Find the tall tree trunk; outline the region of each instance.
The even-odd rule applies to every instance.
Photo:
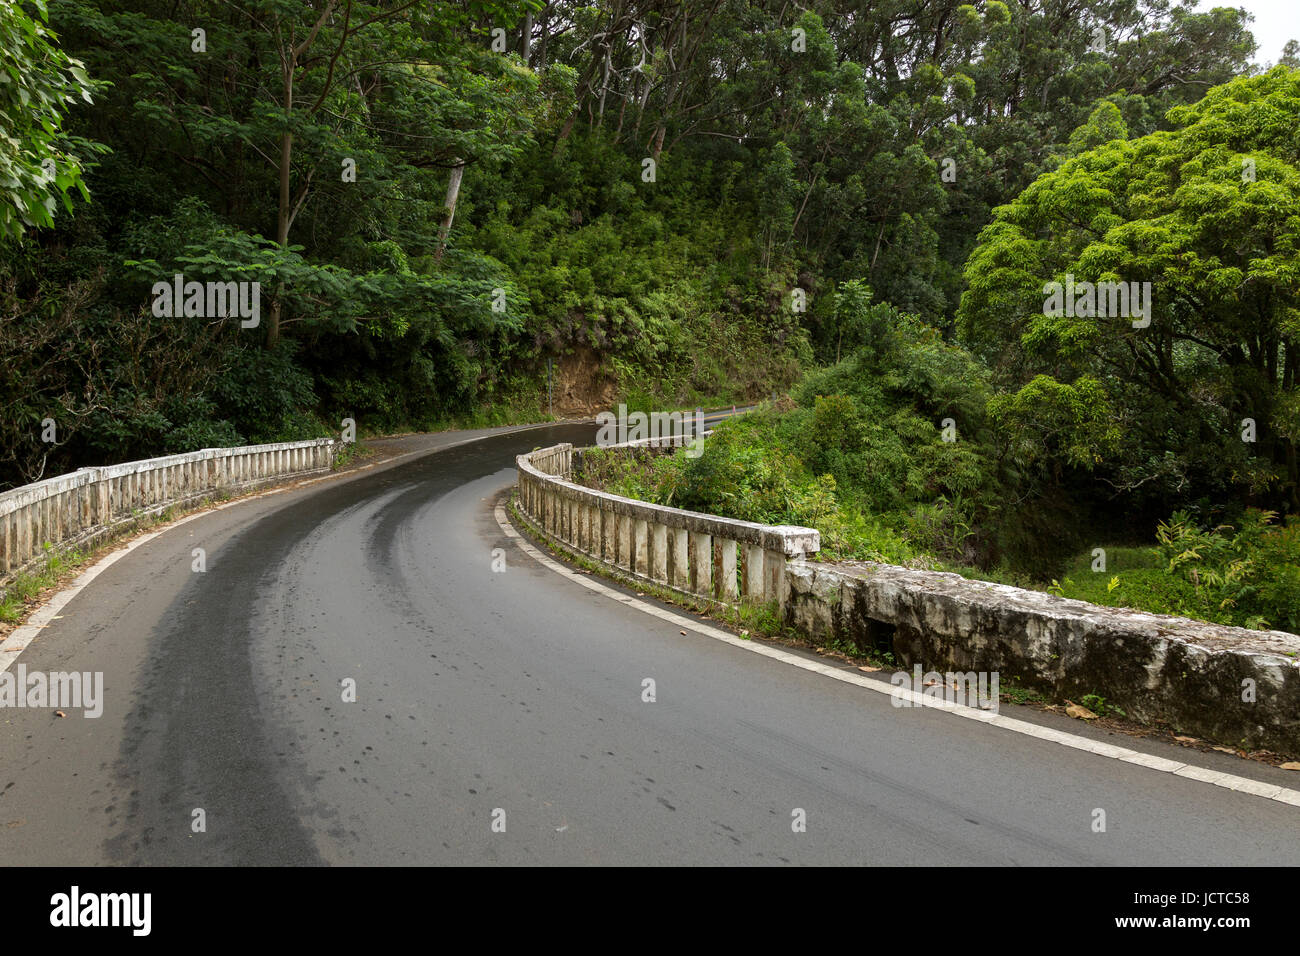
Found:
[[[618,144],[621,138],[621,133],[623,128],[627,101],[627,97],[623,96],[619,112],[618,125],[614,135],[614,144]]]
[[[445,204],[446,211],[439,229],[439,238],[435,258],[441,260],[453,220],[458,195],[465,168],[465,162],[460,162],[451,168]]]
[[[339,0],[327,0],[308,36],[294,46],[291,33],[289,42],[279,50],[282,73],[283,106],[286,127],[280,139],[279,181],[276,241],[282,250],[287,249],[290,229],[297,212],[291,200],[293,134],[291,125],[294,105],[294,80],[299,60],[307,54],[319,33],[336,8]],[[281,280],[276,283],[275,295],[269,311],[264,341],[265,348],[270,349],[276,346],[280,338],[285,282]],[[307,111],[310,116],[321,105],[332,81],[332,59],[330,74],[314,106]],[[311,178],[309,174],[300,193],[298,207],[306,200]],[[347,33],[346,18],[343,28],[345,40]],[[281,34],[277,24],[277,38]]]
[[[530,11],[525,14],[521,32],[521,53],[525,66],[529,65],[531,50],[531,39],[533,24],[532,13]]]
[[[550,4],[548,3],[542,12],[541,27],[541,41],[539,46],[537,72],[544,71],[546,67],[549,32]]]
[[[603,128],[603,120],[606,103],[606,99],[609,87],[609,78],[611,70],[611,57],[609,47],[606,46],[604,71],[603,76],[601,92],[599,102],[599,118]]]
[[[652,157],[657,165],[662,149],[664,140],[666,133],[666,127],[662,121],[658,127],[652,142]]]
[[[642,74],[638,74],[637,84],[638,92],[637,115],[632,135],[633,139],[639,140],[639,133],[652,85],[649,79]]]
[[[291,204],[290,195],[293,134],[291,129],[287,129],[281,135],[279,172],[279,191],[276,242],[283,249],[287,249],[291,215]],[[275,293],[268,315],[264,341],[265,348],[272,349],[277,345],[280,337],[284,284],[281,280],[276,286]],[[296,58],[291,54],[285,62],[283,76],[283,91],[286,119],[292,113],[294,73],[296,69]]]

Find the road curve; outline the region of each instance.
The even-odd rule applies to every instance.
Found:
[[[558,441],[591,442],[593,426],[562,426],[504,434],[234,505],[180,525],[141,546],[90,583],[19,659],[29,671],[103,671],[106,703],[99,719],[32,709],[0,709],[0,859],[9,865],[516,864],[1273,864],[1300,864],[1300,809],[1084,753],[929,710],[894,709],[885,697],[696,635],[590,591],[540,566],[503,536],[491,508],[513,479],[515,454]],[[1226,759],[1213,767],[1293,786],[1294,775]],[[1154,743],[1114,738],[1114,743],[1187,759]],[[207,571],[190,570],[195,547],[207,551]],[[643,679],[655,680],[656,701],[642,701]],[[345,680],[355,680],[356,702],[342,700]],[[1093,832],[1096,809],[1105,810],[1106,832]],[[504,549],[505,571],[492,570],[496,548]],[[806,832],[791,827],[797,809],[806,814]]]

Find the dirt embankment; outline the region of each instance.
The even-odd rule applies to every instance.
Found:
[[[562,418],[589,418],[601,411],[610,410],[615,406],[618,394],[614,373],[603,364],[599,355],[588,346],[580,346],[571,354],[557,359],[554,365],[553,404],[555,416]]]

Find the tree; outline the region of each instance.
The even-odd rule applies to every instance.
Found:
[[[70,58],[55,45],[56,36],[48,27],[48,13],[44,0],[33,0],[34,18],[15,0],[0,0],[0,215],[0,237],[20,238],[27,227],[50,227],[60,198],[69,213],[73,209],[69,191],[76,188],[87,201],[90,196],[83,181],[84,161],[76,155],[102,151],[102,147],[68,135],[63,128],[69,105],[82,101],[90,104],[94,87],[80,60]]]
[[[1300,114],[1300,72],[1279,66],[1264,76],[1241,78],[1213,89],[1198,103],[1168,111],[1174,130],[1096,146],[1036,180],[1016,201],[999,209],[968,264],[959,320],[964,333],[1012,381],[1038,371],[1068,383],[1085,374],[1097,377],[1127,430],[1115,482],[1130,490],[1147,483],[1154,494],[1169,493],[1190,480],[1204,489],[1220,482],[1294,510],[1300,509],[1300,394],[1300,160],[1295,141],[1295,117]],[[1134,297],[1126,314],[1105,316],[1099,304],[1123,304],[1123,294]],[[1180,465],[1171,475],[1160,464],[1171,451]],[[1144,282],[1150,284],[1145,313],[1139,313]],[[1071,282],[1078,297],[1066,304]]]
[[[198,177],[250,234],[270,236],[287,254],[296,227],[312,205],[333,198],[351,215],[374,216],[378,206],[398,200],[428,171],[453,168],[487,155],[507,159],[525,146],[538,105],[536,76],[489,49],[478,22],[513,22],[524,7],[537,7],[537,0],[475,0],[463,6],[377,0],[286,0],[240,5],[211,4],[205,0],[181,0],[166,19],[152,19],[139,12],[91,5],[61,5],[61,11],[96,41],[110,71],[124,60],[134,65],[119,83],[130,98],[130,121],[147,123],[153,143]],[[268,348],[279,340],[288,298],[283,283],[277,280],[263,321]]]

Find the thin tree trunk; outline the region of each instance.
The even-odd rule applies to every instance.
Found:
[[[548,3],[542,12],[541,27],[541,40],[539,46],[537,72],[545,71],[547,60],[547,52],[549,33],[550,3]]]
[[[886,227],[886,223],[882,222],[869,267],[869,271],[874,274],[874,270]]]
[[[621,138],[621,132],[623,128],[627,101],[627,97],[623,96],[619,112],[618,125],[614,135],[614,143],[617,145]]]
[[[599,111],[598,113],[602,128],[607,96],[609,86],[609,78],[611,70],[611,57],[609,47],[606,45],[605,64],[599,103]]]
[[[454,217],[455,208],[465,168],[465,163],[461,162],[451,168],[445,204],[446,211],[439,229],[439,238],[435,258],[441,260]]]
[[[293,134],[289,128],[281,134],[279,174],[279,193],[276,242],[283,249],[287,248],[291,213],[290,189]],[[281,280],[277,285],[268,316],[264,342],[265,349],[273,349],[277,344],[280,337],[284,284]],[[284,107],[286,116],[291,114],[293,102],[293,82],[297,59],[291,55],[284,65],[283,78]]]
[[[790,238],[794,237],[797,228],[812,192],[815,188],[817,180],[815,173],[802,201],[799,209],[792,223],[790,233]],[[828,149],[823,151],[820,162],[824,160],[829,150]]]
[[[639,73],[637,82],[638,94],[637,115],[632,135],[633,139],[639,141],[639,133],[652,85],[649,79]]]
[[[658,163],[662,149],[664,140],[666,133],[666,126],[661,122],[656,131],[652,144],[652,156],[656,164]]]

